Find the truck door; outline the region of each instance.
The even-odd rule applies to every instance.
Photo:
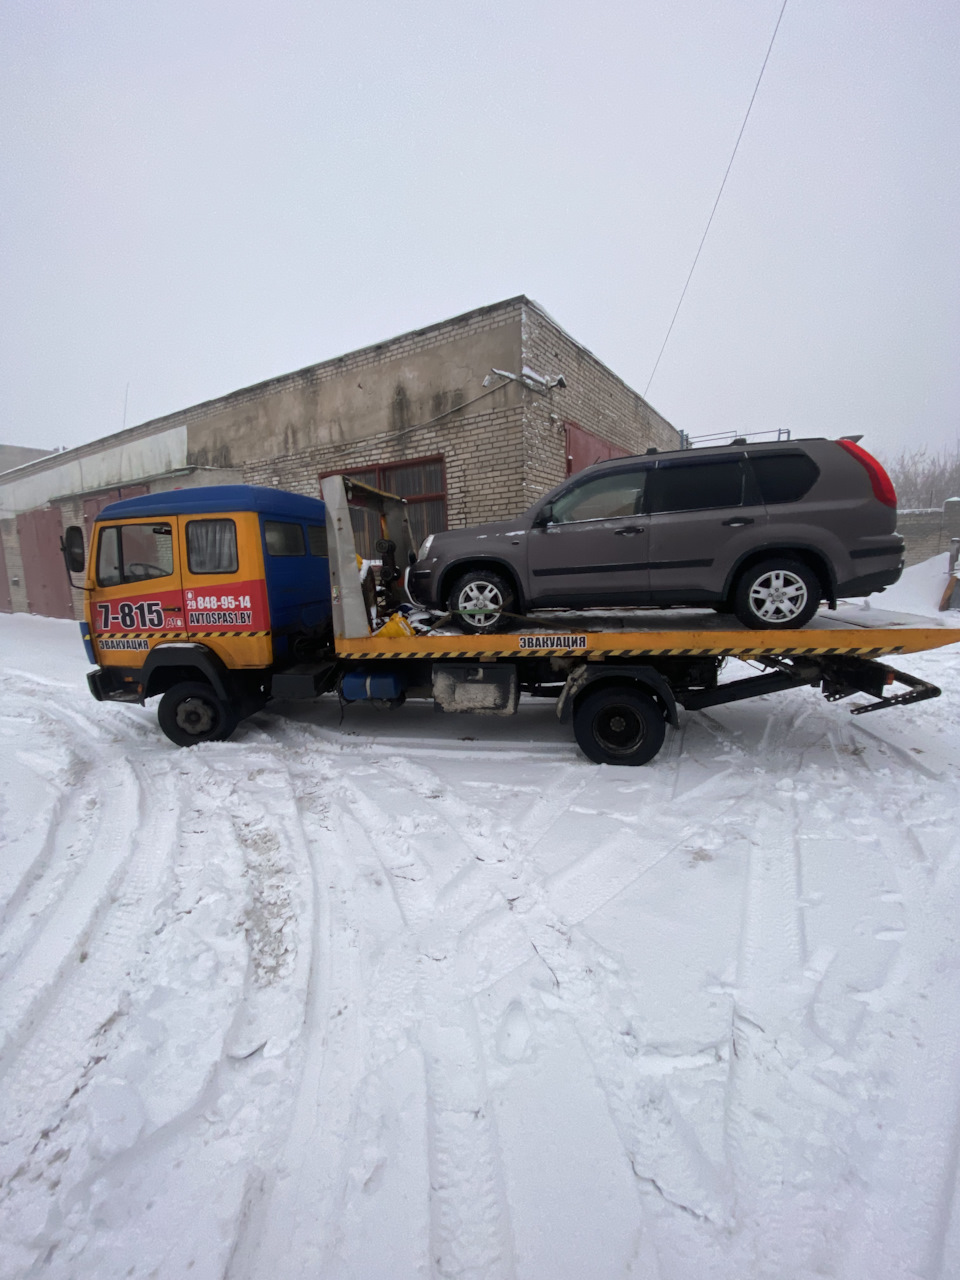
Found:
[[[649,562],[647,522],[641,513],[645,481],[651,470],[649,464],[635,465],[576,483],[554,500],[547,525],[534,525],[527,538],[529,600],[535,604],[604,605],[645,603],[649,590]]]
[[[159,642],[184,638],[184,604],[180,570],[176,555],[177,518],[124,520],[96,525],[94,588],[90,603],[91,635],[101,666],[141,667],[145,654]]]
[[[187,638],[213,649],[229,669],[265,668],[272,662],[271,623],[266,592],[258,515],[252,511],[231,512],[179,516],[179,541]]]

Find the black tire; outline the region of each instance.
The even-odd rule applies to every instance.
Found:
[[[822,586],[815,572],[803,562],[786,558],[771,558],[751,566],[739,576],[733,595],[733,611],[740,622],[751,629],[784,630],[803,627],[818,610],[822,594]]]
[[[665,721],[662,711],[653,698],[631,685],[620,684],[585,692],[576,703],[573,714],[573,725],[576,741],[586,756],[596,763],[637,766],[647,763],[659,752],[665,737]]]
[[[456,580],[447,598],[447,608],[455,617],[457,623],[463,631],[469,634],[491,634],[504,631],[510,626],[516,607],[516,596],[513,586],[504,575],[485,569],[475,569],[469,571]],[[483,611],[483,604],[489,606]]]
[[[232,734],[238,721],[235,711],[220,699],[210,684],[199,682],[183,682],[172,687],[162,696],[158,709],[158,719],[161,730],[171,741],[180,746],[188,746],[207,741],[223,741]]]

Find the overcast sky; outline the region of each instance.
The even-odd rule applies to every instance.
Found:
[[[353,0],[228,0],[6,0],[0,11],[0,237],[0,443],[67,447],[119,429],[133,424],[521,292],[529,295],[636,390],[644,391],[726,168],[783,0]],[[689,434],[787,427],[796,435],[864,432],[866,445],[889,456],[905,445],[952,446],[960,434],[960,7],[955,0],[790,0],[718,212],[648,400]]]

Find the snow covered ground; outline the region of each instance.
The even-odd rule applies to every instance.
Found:
[[[960,790],[960,646],[901,660],[901,666],[945,687],[942,699],[858,719],[807,690],[689,715],[650,767],[621,770],[587,764],[547,703],[530,703],[512,720],[441,716],[414,705],[394,714],[322,701],[257,715],[228,743],[178,751],[159,734],[152,709],[94,703],[76,625],[51,620],[0,616],[2,847],[0,866],[0,1276],[82,1280],[159,1276],[163,1280],[400,1280],[427,1276],[482,1280],[738,1280],[828,1277],[875,1280],[960,1276]],[[914,610],[934,599],[915,570],[889,603]]]

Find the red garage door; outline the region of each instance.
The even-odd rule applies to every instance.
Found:
[[[566,474],[570,476],[598,462],[614,458],[629,456],[629,451],[584,429],[573,422],[566,422]]]
[[[2,539],[0,537],[0,612],[12,613],[12,604],[10,586],[6,565],[5,554]]]
[[[62,522],[60,509],[55,507],[50,509],[37,509],[17,515],[17,526],[24,568],[24,580],[30,613],[71,619],[74,615],[72,597],[60,548]]]

